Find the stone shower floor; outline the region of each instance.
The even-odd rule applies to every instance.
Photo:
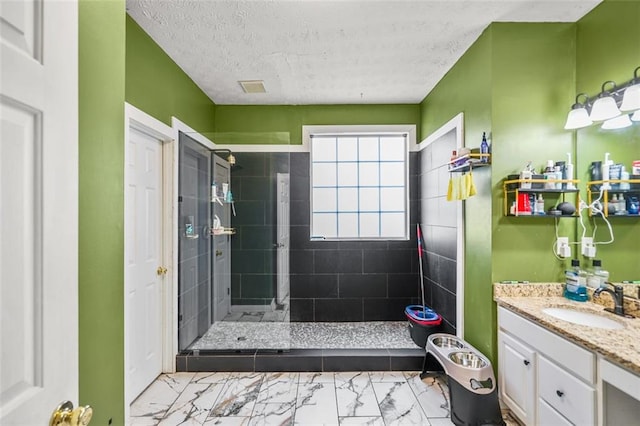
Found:
[[[291,323],[283,322],[241,322],[224,321],[214,323],[205,335],[188,348],[189,350],[260,349],[414,349],[419,347],[410,338],[407,321],[362,322],[295,322]]]

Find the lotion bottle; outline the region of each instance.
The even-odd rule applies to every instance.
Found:
[[[573,180],[574,176],[574,170],[573,172],[574,167],[571,161],[571,153],[567,153],[567,162],[565,166],[565,171],[566,179],[569,180]],[[576,188],[573,182],[568,182],[566,185],[566,189],[572,190]]]
[[[605,157],[604,161],[602,165],[602,178],[603,182],[602,189],[607,190],[611,189],[611,187],[609,183],[609,178],[610,180],[609,173],[610,165],[614,163],[610,159],[610,153],[606,152],[608,153],[605,153]]]

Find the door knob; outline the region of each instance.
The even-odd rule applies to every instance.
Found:
[[[222,256],[223,253],[222,250],[216,250],[215,252],[215,256]]]
[[[168,269],[161,266],[159,266],[156,271],[158,276],[163,275],[165,275]]]
[[[56,408],[52,414],[50,421],[49,426],[84,426],[88,425],[91,419],[93,411],[89,405],[81,407],[73,408],[73,404],[69,401],[64,401]]]

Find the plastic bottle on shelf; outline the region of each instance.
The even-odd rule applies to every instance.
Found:
[[[571,161],[571,153],[567,153],[567,162],[565,166],[565,179],[569,180],[573,180],[574,176],[574,167]],[[567,183],[566,184],[566,189],[572,190],[576,189],[575,185],[573,182],[569,182]]]
[[[620,214],[626,214],[626,201],[623,194],[618,194],[618,200],[616,212],[620,212]]]
[[[546,214],[545,213],[544,198],[543,200],[542,194],[538,194],[538,197],[535,203],[535,214],[542,215]]]
[[[488,159],[489,150],[489,146],[486,138],[486,134],[487,133],[483,132],[482,137],[482,141],[480,145],[480,154],[488,154],[486,155],[482,155],[481,158],[481,162],[484,163],[488,163],[489,157]]]
[[[548,160],[547,163],[546,167],[543,173],[544,179],[549,180],[555,180],[556,178],[555,168],[553,160]],[[545,188],[548,189],[555,189],[556,185],[556,183],[547,182],[546,184],[545,182]]]

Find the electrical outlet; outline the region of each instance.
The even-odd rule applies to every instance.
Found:
[[[583,256],[590,258],[594,258],[596,254],[596,249],[594,244],[593,243],[593,238],[589,237],[583,237],[581,241],[581,252]]]
[[[568,237],[558,237],[557,241],[556,242],[556,254],[560,257],[564,258],[568,258],[571,257],[571,250],[569,245],[569,241]]]

